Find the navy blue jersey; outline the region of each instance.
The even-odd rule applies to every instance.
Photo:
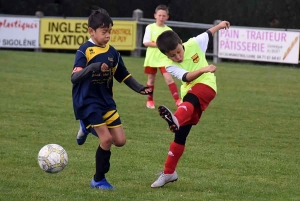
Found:
[[[76,53],[74,67],[80,67],[84,68],[90,64],[98,62],[106,63],[110,67],[106,72],[101,72],[99,65],[99,71],[93,71],[90,77],[80,82],[73,85],[72,94],[73,102],[73,106],[76,119],[82,119],[86,118],[89,114],[93,112],[94,108],[96,107],[105,113],[110,110],[116,110],[116,105],[113,99],[113,76],[118,82],[122,82],[132,75],[127,71],[127,70],[120,54],[113,46],[107,45],[103,48],[96,45],[90,40],[80,46]]]

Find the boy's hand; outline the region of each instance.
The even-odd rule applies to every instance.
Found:
[[[206,73],[209,72],[214,73],[216,70],[216,66],[212,65],[208,65],[210,66],[207,66],[201,69]]]
[[[224,29],[222,28],[226,29],[229,29],[230,25],[231,24],[227,21],[223,21],[219,23],[220,29]]]
[[[143,95],[148,95],[153,93],[151,88],[148,87],[144,87],[139,93]]]
[[[104,72],[109,69],[108,65],[106,63],[102,63],[101,67],[99,68],[101,68],[101,72]]]

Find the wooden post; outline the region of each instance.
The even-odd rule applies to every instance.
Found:
[[[137,26],[136,41],[136,48],[135,50],[131,52],[131,56],[136,57],[140,57],[141,55],[141,46],[143,38],[143,27],[142,25],[138,23],[139,21],[143,16],[143,11],[139,9],[137,9],[133,11],[133,17],[137,22]]]
[[[37,18],[41,18],[44,17],[44,13],[43,12],[38,10],[39,11],[36,11],[35,15]],[[40,46],[39,44],[39,47],[33,50],[36,52],[42,52],[42,50]],[[40,42],[39,40],[38,43]]]
[[[216,63],[220,63],[221,61],[221,60],[218,56],[218,40],[219,34],[220,33],[216,32],[213,37],[213,54],[214,54],[213,58],[213,62]],[[213,24],[215,25],[213,26],[215,26],[221,22],[221,20],[215,20]]]

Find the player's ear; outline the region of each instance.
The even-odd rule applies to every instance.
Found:
[[[93,36],[95,32],[96,31],[92,28],[90,27],[89,26],[88,31],[91,37],[92,36]]]

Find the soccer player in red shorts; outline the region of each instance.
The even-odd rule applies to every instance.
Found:
[[[169,11],[167,6],[163,5],[156,6],[154,17],[157,22],[147,25],[144,36],[143,40],[143,44],[147,47],[146,56],[144,62],[144,73],[148,75],[147,86],[152,89],[152,92],[154,92],[154,87],[157,71],[159,70],[163,76],[168,86],[177,107],[181,103],[177,87],[171,75],[167,72],[165,68],[164,63],[168,61],[167,57],[159,51],[156,45],[156,40],[159,35],[163,32],[167,30],[171,30],[171,28],[165,25],[165,21],[167,21],[169,17]],[[155,103],[153,93],[148,95],[148,99],[146,103],[146,107],[151,109],[155,109]]]
[[[230,25],[228,21],[223,21],[205,32],[197,36],[190,39],[186,42],[182,44],[182,41],[176,33],[172,31],[166,31],[159,35],[156,42],[160,51],[167,56],[170,60],[169,64],[166,67],[167,72],[182,81],[181,90],[182,103],[179,106],[174,114],[165,106],[159,106],[158,110],[161,117],[166,120],[169,125],[170,130],[175,133],[174,141],[171,143],[163,171],[159,177],[151,186],[153,188],[162,187],[167,183],[176,181],[178,178],[177,172],[175,170],[178,162],[184,151],[186,140],[192,126],[198,123],[202,114],[216,95],[217,89],[215,73],[216,69],[215,65],[208,65],[205,55],[209,40],[212,40],[214,34],[221,29],[228,29]]]

